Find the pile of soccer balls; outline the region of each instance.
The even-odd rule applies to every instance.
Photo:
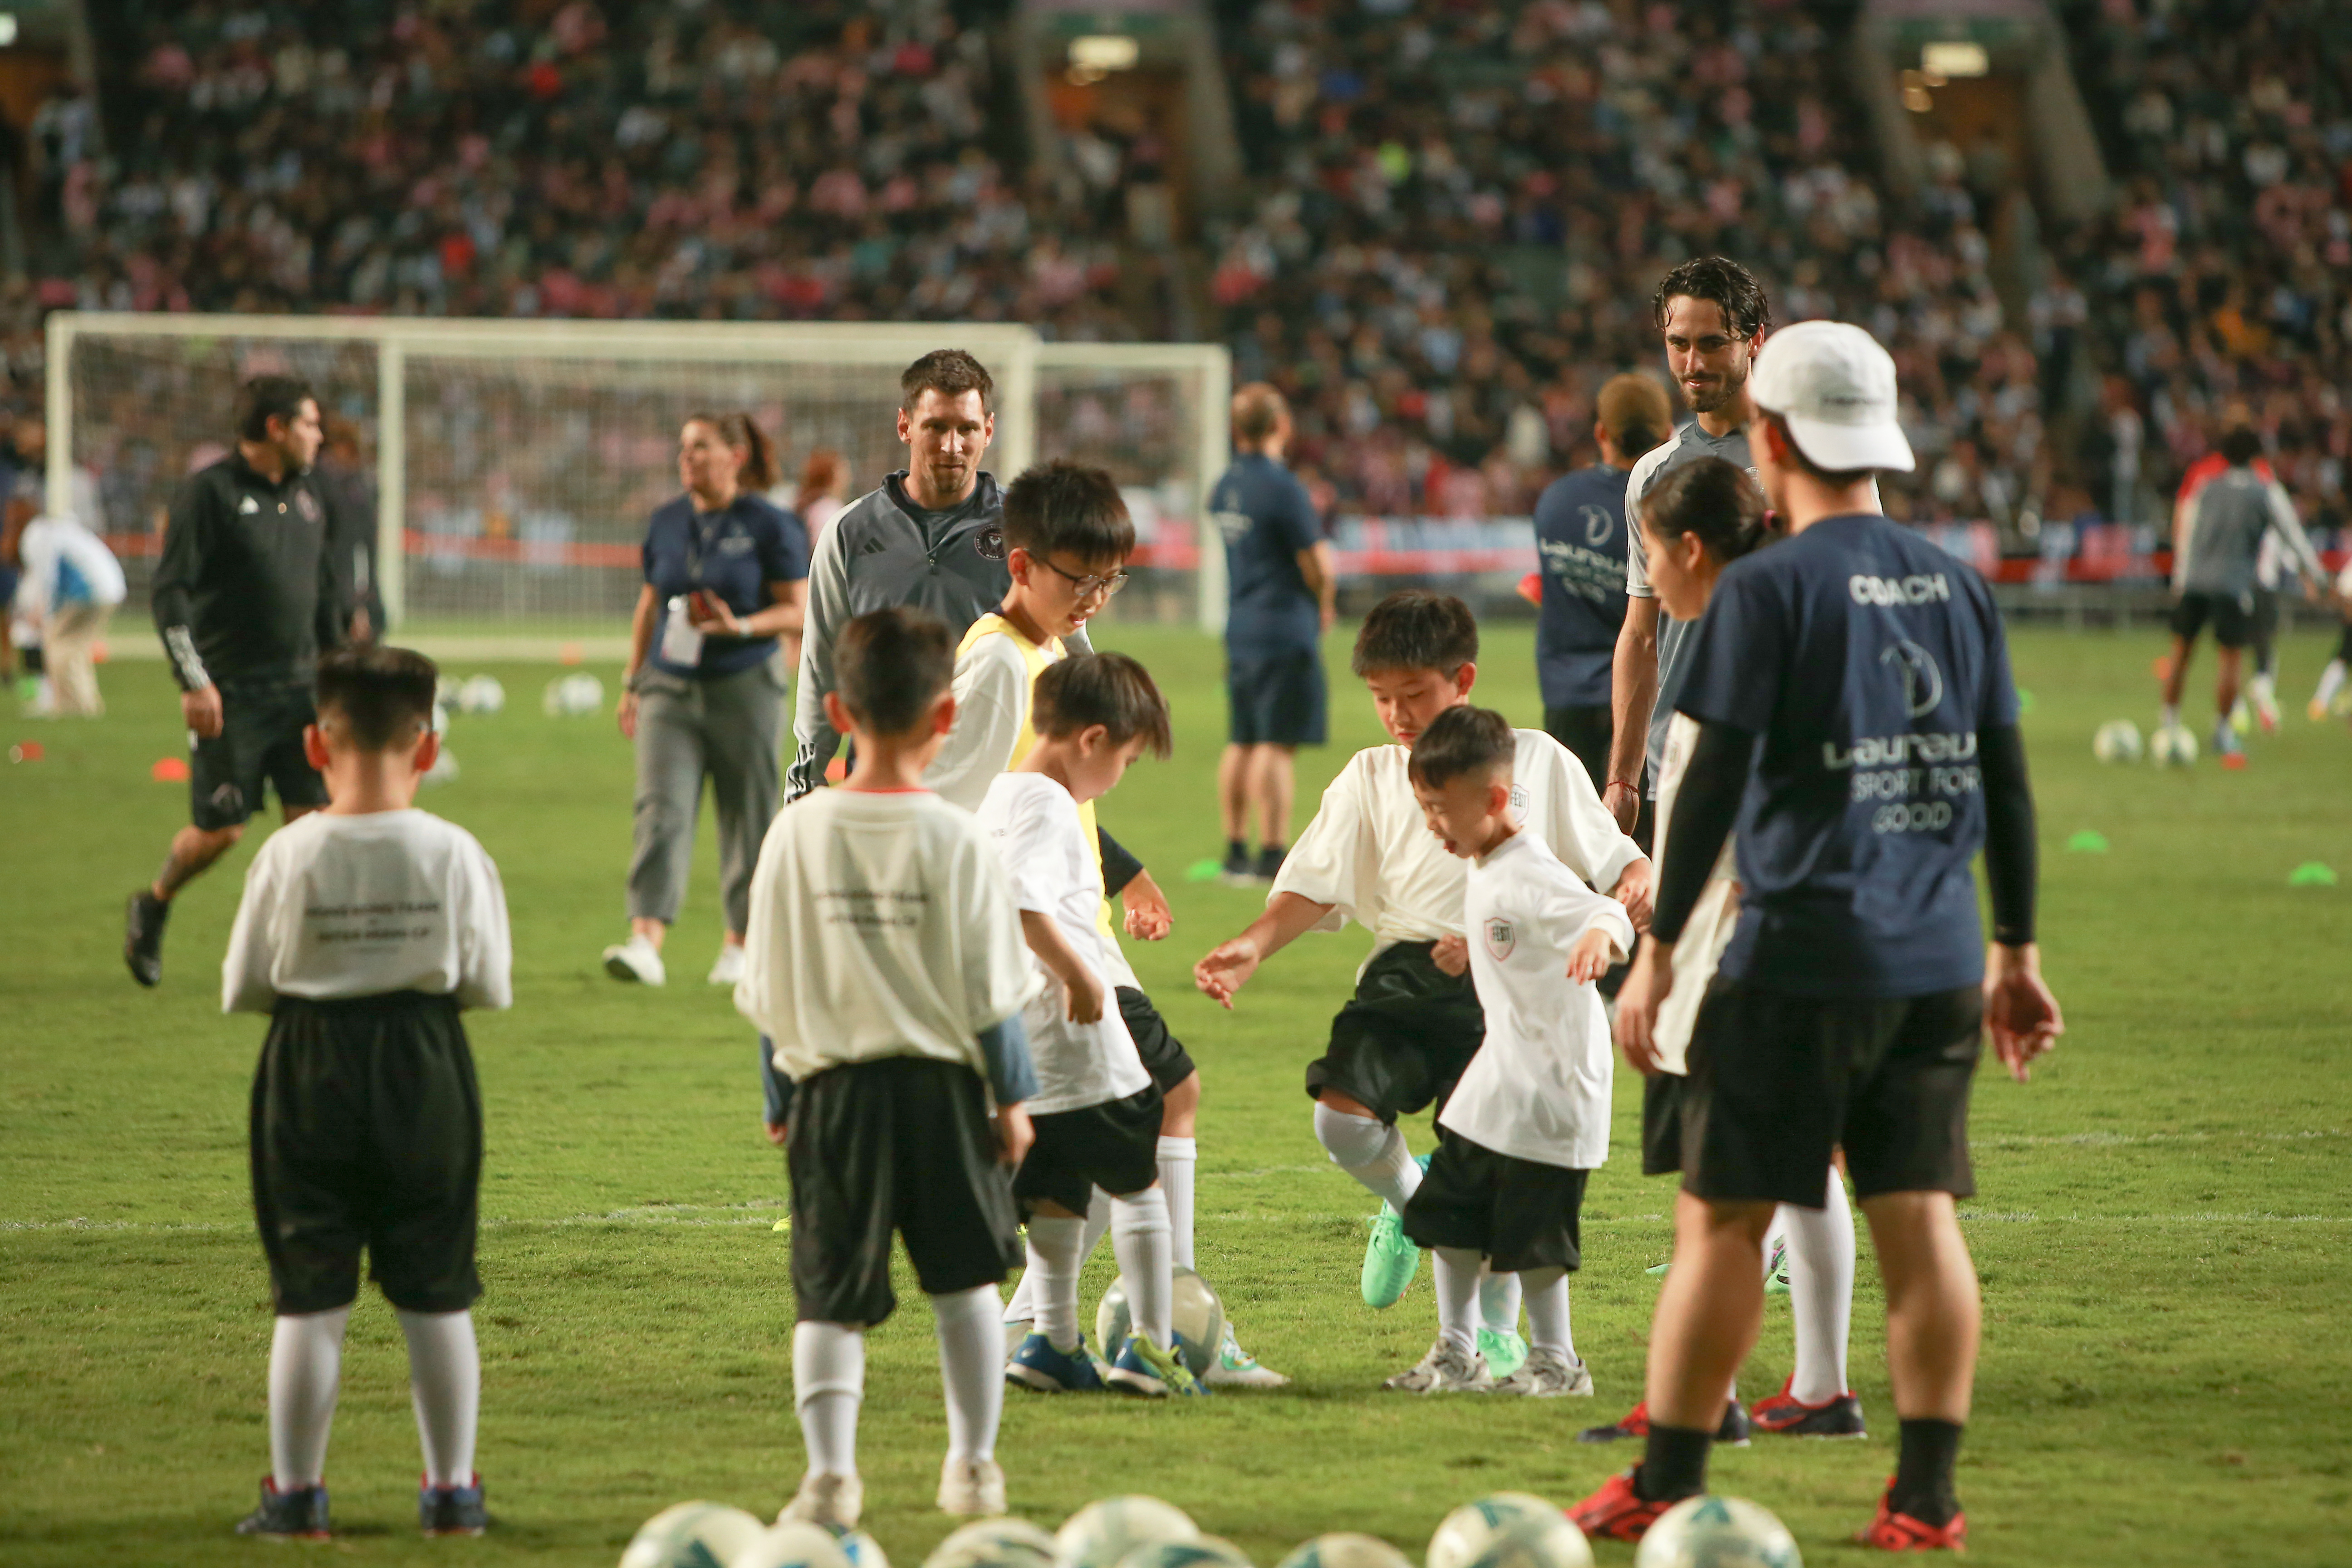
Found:
[[[2140,730],[2130,720],[2116,719],[2102,724],[2094,735],[2094,754],[2101,762],[2110,763],[2137,763],[2145,756],[2151,757],[2159,766],[2188,767],[2197,763],[2200,744],[2189,728],[2178,723],[2160,727],[2145,745]]]
[[[926,1560],[922,1568],[1255,1568],[1249,1558],[1228,1542],[1204,1534],[1182,1510],[1152,1498],[1131,1496],[1090,1502],[1052,1533],[1021,1520],[1002,1517],[969,1524],[950,1534]],[[744,1510],[698,1500],[666,1510],[640,1530],[621,1559],[621,1568],[889,1568],[879,1546],[863,1531],[838,1531],[793,1521],[767,1528]],[[1465,1505],[1446,1516],[1429,1542],[1423,1568],[1591,1568],[1594,1560],[1586,1539],[1557,1506],[1527,1493],[1504,1492]],[[1635,1568],[1802,1568],[1798,1550],[1787,1529],[1768,1510],[1740,1499],[1705,1496],[1676,1505],[1650,1530],[1640,1546]],[[1318,1536],[1286,1555],[1279,1568],[1414,1568],[1409,1557],[1383,1540],[1344,1532]]]

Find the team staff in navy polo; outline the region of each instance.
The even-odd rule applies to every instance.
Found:
[[[1675,1249],[1650,1339],[1645,1458],[1570,1511],[1587,1532],[1636,1540],[1675,1500],[1700,1493],[1730,1378],[1755,1340],[1761,1314],[1761,1246],[1777,1202],[1820,1207],[1833,1150],[1841,1147],[1886,1281],[1890,1384],[1902,1429],[1898,1471],[1863,1539],[1885,1549],[1960,1548],[1966,1537],[1952,1472],[1971,1396],[1979,1321],[1979,1290],[1955,1205],[1974,1190],[1967,1138],[1969,1088],[1987,1024],[1999,1057],[2021,1082],[2063,1026],[2037,963],[2033,811],[2002,625],[1987,584],[1971,568],[1878,513],[1874,472],[1911,469],[1890,356],[1860,328],[1817,321],[1767,339],[1754,362],[1749,450],[1789,537],[1728,565],[1690,637],[1677,707],[1700,727],[1672,818],[1650,933],[1620,994],[1616,1032],[1629,1064],[1653,1071],[1652,1024],[1673,985],[1672,952],[1730,829],[1737,828],[1739,920],[1694,1026],[1684,1099]],[[1985,944],[1970,863],[1984,849],[1994,931]]]
[[[731,986],[740,976],[751,879],[763,836],[777,809],[784,687],[778,644],[802,629],[809,545],[798,518],[763,499],[778,477],[773,446],[748,415],[696,413],[681,427],[677,464],[684,492],[652,513],[642,553],[645,580],[635,609],[617,722],[637,753],[633,854],[626,883],[631,936],[604,952],[604,967],[615,979],[657,984],[667,981],[661,945],[683,900],[704,781],[710,782],[718,819],[725,936],[709,981]]]
[[[1226,847],[1223,868],[1227,880],[1268,883],[1279,869],[1287,842],[1294,791],[1294,757],[1298,746],[1324,744],[1328,724],[1328,689],[1318,644],[1336,618],[1332,553],[1307,490],[1281,462],[1293,431],[1289,410],[1280,393],[1268,384],[1252,383],[1235,392],[1231,407],[1235,458],[1212,490],[1209,508],[1226,552],[1229,601],[1225,627],[1230,732],[1219,770],[1219,800]],[[1253,860],[1245,838],[1251,808],[1258,814],[1259,850]]]
[[[310,687],[318,653],[344,641],[350,630],[351,590],[329,542],[340,533],[331,499],[311,470],[323,438],[319,405],[309,384],[294,377],[271,374],[245,382],[236,402],[236,450],[183,480],[175,490],[151,595],[154,620],[180,692],[190,747],[191,824],[178,831],[156,879],[130,898],[123,952],[133,979],[149,987],[160,983],[162,942],[172,898],[236,843],[268,787],[275,790],[287,822],[328,804],[325,782],[304,756],[303,733],[314,718]]]

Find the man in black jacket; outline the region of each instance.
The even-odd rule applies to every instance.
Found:
[[[328,803],[324,782],[304,754],[304,731],[314,720],[310,684],[319,651],[342,641],[349,618],[349,592],[328,544],[336,529],[328,496],[310,470],[323,438],[318,404],[308,384],[289,375],[261,375],[239,390],[235,452],[183,480],[172,503],[164,546],[152,588],[153,615],[181,694],[191,749],[192,824],[177,832],[154,882],[131,895],[123,955],[135,981],[149,987],[160,983],[162,938],[172,898],[236,843],[268,784],[289,822]]]

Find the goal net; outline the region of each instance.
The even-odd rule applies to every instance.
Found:
[[[467,321],[58,313],[48,323],[49,505],[95,515],[143,596],[178,479],[228,451],[236,386],[265,371],[299,374],[318,390],[330,437],[319,468],[341,504],[374,522],[374,584],[395,626],[416,634],[581,637],[623,634],[641,582],[639,548],[650,510],[678,492],[675,447],[681,421],[696,410],[748,412],[778,446],[780,503],[791,505],[810,457],[829,450],[845,463],[853,498],[905,463],[895,428],[898,372],[918,354],[940,346],[967,347],[989,365],[998,385],[998,431],[988,465],[1004,479],[1041,457],[1066,457],[1110,468],[1137,515],[1139,588],[1115,614],[1215,621],[1223,614],[1222,551],[1200,552],[1199,510],[1224,460],[1227,357],[1217,346],[1046,344],[1025,326]]]

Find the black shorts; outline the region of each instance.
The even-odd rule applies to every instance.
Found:
[[[1606,703],[1596,706],[1545,706],[1544,730],[1583,763],[1597,793],[1606,788],[1609,757],[1614,731],[1612,709]]]
[[[1024,1255],[1012,1194],[1012,1172],[1000,1159],[981,1076],[965,1065],[916,1057],[892,1057],[832,1068],[796,1083],[790,1110],[786,1163],[791,1181],[792,1272],[797,1320],[868,1327],[886,1321],[897,1306],[890,1278],[893,1232],[901,1237],[923,1291],[937,1296],[999,1283]]]
[[[1693,1032],[1683,1103],[1685,1189],[1702,1198],[1821,1206],[1834,1149],[1842,1144],[1857,1199],[1895,1192],[1934,1191],[1967,1197],[1975,1192],[1966,1135],[1971,1079],[1980,1049],[1982,993],[1977,985],[1911,998],[1819,998],[1778,992],[1743,981],[1717,977],[1702,1001]]]
[[[1580,1267],[1580,1212],[1590,1172],[1521,1159],[1496,1152],[1443,1128],[1440,1142],[1422,1182],[1402,1215],[1404,1235],[1418,1246],[1469,1248],[1484,1254],[1496,1273],[1552,1267],[1573,1270]]]
[[[1319,651],[1308,649],[1249,660],[1229,659],[1227,677],[1232,744],[1320,745],[1326,742],[1328,725],[1328,688]]]
[[[1013,1193],[1025,1214],[1043,1202],[1053,1202],[1075,1215],[1086,1214],[1095,1186],[1114,1196],[1126,1196],[1150,1187],[1159,1178],[1158,1144],[1162,1115],[1162,1096],[1156,1085],[1125,1098],[1069,1110],[1031,1116],[1036,1140],[1013,1177]]]
[[[282,808],[322,807],[330,800],[324,780],[304,757],[303,732],[316,718],[312,691],[307,685],[222,687],[223,727],[219,735],[193,739],[190,766],[192,823],[209,832],[241,825],[262,806],[265,780],[275,790]]]
[[[1319,1099],[1326,1089],[1334,1089],[1370,1108],[1386,1124],[1435,1103],[1440,1109],[1480,1046],[1484,1033],[1483,1012],[1469,974],[1447,975],[1433,963],[1432,942],[1398,942],[1375,956],[1360,979],[1355,995],[1334,1018],[1327,1053],[1307,1066],[1305,1082],[1308,1096]]]
[[[468,1045],[453,997],[398,993],[345,1001],[318,1002],[285,996],[277,1002],[252,1089],[249,1140],[254,1203],[278,1314],[300,1316],[349,1305],[357,1298],[362,1249],[368,1253],[369,1273],[395,1309],[441,1314],[467,1310],[482,1293],[475,1265],[482,1147],[480,1100]]]
[[[2254,636],[2252,595],[2242,598],[2212,593],[2184,592],[2171,615],[2170,630],[2176,637],[2192,644],[2210,618],[2216,644],[2224,648],[2243,648]]]
[[[2257,587],[2253,593],[2249,628],[2251,645],[2259,649],[2269,650],[2274,642],[2281,618],[2280,595],[2277,590]]]
[[[1682,1075],[1661,1072],[1644,1077],[1641,1131],[1642,1174],[1651,1176],[1676,1173],[1682,1169],[1682,1142],[1683,1136],[1682,1091],[1685,1079]]]
[[[1149,996],[1134,987],[1119,986],[1115,988],[1118,1010],[1130,1033],[1144,1068],[1163,1095],[1192,1076],[1197,1067],[1181,1042],[1175,1038]]]

